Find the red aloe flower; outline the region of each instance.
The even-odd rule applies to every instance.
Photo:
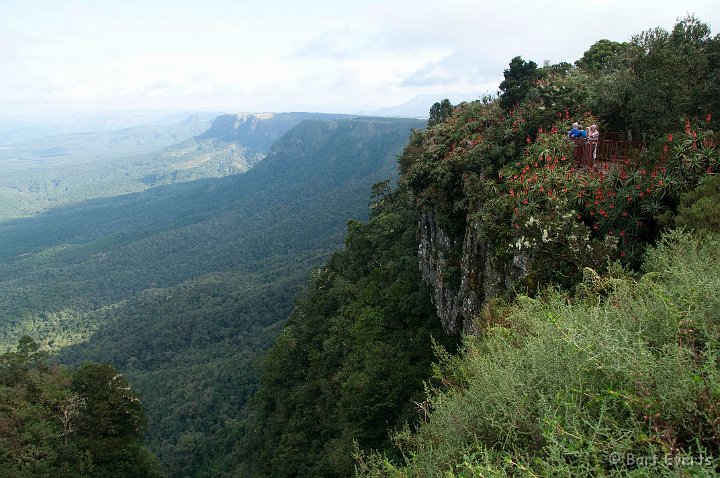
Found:
[[[710,122],[712,118],[712,114],[710,113],[708,113],[706,117],[706,122]]]

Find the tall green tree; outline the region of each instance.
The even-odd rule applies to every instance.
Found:
[[[576,66],[592,72],[596,72],[605,68],[610,67],[621,54],[630,48],[630,44],[617,42],[606,39],[601,39],[594,43],[583,55],[583,57],[575,62]]]
[[[705,118],[708,114],[717,116],[720,105],[719,95],[720,91],[720,36],[711,36],[710,26],[691,16],[678,21],[671,32],[657,27],[634,37],[633,42],[639,47],[637,56],[632,64],[632,76],[630,81],[627,107],[630,123],[638,130],[655,135],[681,128],[683,118]]]
[[[501,93],[500,98],[502,106],[507,110],[526,99],[533,86],[534,82],[541,77],[541,72],[539,71],[536,63],[532,61],[527,62],[519,56],[515,56],[511,61],[508,69],[504,70],[504,79],[500,86]]]
[[[87,364],[75,371],[62,366],[48,364],[35,341],[26,336],[21,339],[16,351],[0,355],[0,475],[4,478],[52,478],[56,477],[121,478],[129,477],[152,478],[160,476],[155,459],[143,445],[143,412],[139,399],[130,386],[114,368],[108,365]]]
[[[451,115],[453,110],[453,106],[449,100],[450,99],[443,99],[442,101],[434,103],[430,109],[428,123],[428,127],[431,127],[448,119]]]

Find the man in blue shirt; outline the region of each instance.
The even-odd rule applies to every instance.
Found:
[[[569,138],[573,138],[577,137],[577,134],[579,130],[579,126],[577,122],[574,122],[572,125],[572,129],[568,132],[568,136]]]

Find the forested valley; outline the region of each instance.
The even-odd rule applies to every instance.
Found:
[[[267,157],[244,174],[159,187],[137,194],[92,200],[72,208],[60,209],[30,218],[0,222],[1,260],[2,342],[9,348],[22,336],[31,335],[63,363],[78,365],[87,360],[109,362],[120,369],[142,395],[148,419],[149,444],[168,474],[181,477],[182,473],[216,475],[229,466],[223,462],[233,446],[233,430],[244,401],[255,390],[257,358],[268,347],[289,314],[295,294],[313,268],[318,267],[341,244],[347,218],[366,218],[372,183],[395,177],[395,160],[412,128],[422,127],[422,122],[413,120],[361,119],[303,120],[274,143]]]
[[[268,144],[268,155],[243,174],[159,186],[134,194],[100,199],[22,219],[0,222],[0,337],[8,352],[0,358],[0,389],[14,414],[0,425],[0,458],[16,476],[51,476],[58,469],[81,476],[335,477],[542,476],[717,476],[720,465],[720,152],[717,132],[720,115],[720,37],[697,17],[680,18],[671,30],[649,29],[622,43],[599,39],[575,63],[539,64],[519,57],[511,58],[498,94],[454,105],[444,99],[430,109],[428,121],[379,118],[312,118],[299,122]],[[105,396],[132,408],[132,431],[122,436],[127,455],[109,455],[102,439],[89,448],[84,422],[107,412],[104,401],[78,408],[68,426],[56,415],[82,399],[89,403],[114,372],[123,385]],[[237,121],[231,116],[215,120],[215,140],[232,143]],[[20,423],[23,413],[37,424],[32,434],[16,434],[8,423]],[[145,420],[134,390],[138,392],[147,417],[147,452],[137,441]],[[54,396],[39,402],[30,389]],[[40,453],[36,451],[42,437],[53,436]],[[599,136],[580,135],[596,125]]]

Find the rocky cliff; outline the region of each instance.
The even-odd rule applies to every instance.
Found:
[[[507,290],[518,280],[524,278],[528,271],[528,255],[521,252],[514,253],[508,263],[500,263],[489,251],[489,244],[479,233],[479,225],[476,220],[470,220],[462,238],[451,237],[439,226],[433,212],[425,211],[420,214],[418,225],[418,235],[419,243],[418,254],[419,266],[424,280],[432,289],[433,301],[444,330],[453,335],[472,332],[475,328],[475,322],[486,300]],[[459,258],[453,258],[453,250],[461,250]]]

